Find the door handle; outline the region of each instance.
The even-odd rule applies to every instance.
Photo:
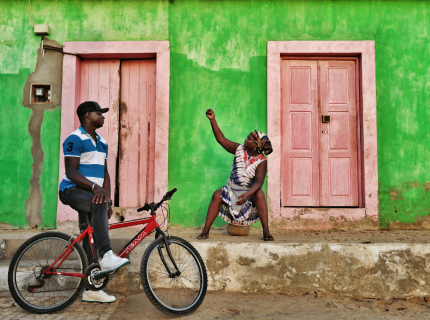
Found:
[[[329,123],[331,120],[331,116],[329,115],[322,115],[322,123]]]

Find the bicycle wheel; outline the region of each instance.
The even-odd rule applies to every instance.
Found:
[[[66,249],[66,244],[69,240],[70,236],[57,232],[48,232],[36,235],[25,242],[18,250],[15,254],[9,267],[8,276],[8,281],[9,289],[14,299],[21,307],[30,312],[37,313],[52,313],[64,308],[73,302],[82,291],[84,283],[83,278],[79,278],[57,275],[48,275],[41,278],[42,271],[49,267]],[[83,273],[87,265],[87,258],[82,248],[79,244],[75,244],[74,249],[57,270],[60,272]]]
[[[176,237],[170,237],[170,249],[174,260],[181,274],[176,277],[169,277],[168,273],[161,259],[160,254],[163,255],[167,265],[172,272],[176,271],[167,253],[165,246],[164,239],[160,238],[151,243],[143,255],[141,267],[141,279],[144,290],[148,298],[156,308],[165,313],[173,315],[186,315],[191,313],[197,309],[203,301],[207,290],[207,277],[206,268],[200,255],[192,245],[183,239]]]

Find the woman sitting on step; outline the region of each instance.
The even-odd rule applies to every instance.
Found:
[[[217,124],[213,109],[208,109],[206,115],[210,121],[214,135],[218,143],[228,152],[235,155],[232,170],[227,185],[215,191],[209,206],[205,224],[202,232],[196,239],[207,239],[209,236],[209,230],[217,215],[231,224],[236,225],[248,226],[260,220],[263,228],[263,237],[265,241],[273,241],[274,239],[270,233],[268,223],[268,211],[264,193],[261,188],[264,182],[267,171],[267,163],[266,158],[263,154],[267,155],[273,152],[269,138],[264,133],[255,131],[250,133],[242,146],[225,138]]]

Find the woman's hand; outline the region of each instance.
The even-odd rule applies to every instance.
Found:
[[[250,196],[246,193],[242,193],[244,194],[241,194],[238,198],[236,202],[236,205],[243,205],[247,200]]]
[[[206,112],[206,116],[207,116],[209,120],[213,120],[215,119],[215,115],[213,109],[208,109]]]

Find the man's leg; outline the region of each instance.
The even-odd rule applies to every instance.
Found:
[[[92,204],[92,211],[91,224],[93,228],[96,246],[99,252],[100,257],[103,257],[105,253],[111,250],[109,234],[108,213],[107,215],[108,209],[108,202],[104,202],[100,204]]]
[[[91,248],[88,235],[86,235],[83,240],[82,243],[84,249],[87,255],[88,263],[89,265],[95,262],[98,262],[98,252],[95,244],[92,246],[92,250]],[[92,213],[90,212],[78,211],[79,217],[79,228],[81,233],[85,230],[86,230],[88,226],[91,219]],[[94,252],[94,257],[93,254],[93,250]]]
[[[119,257],[113,253],[110,244],[108,218],[108,202],[103,202],[99,204],[93,203],[94,193],[88,190],[77,187],[74,187],[74,190],[70,190],[65,196],[75,205],[77,210],[87,211],[92,212],[91,223],[94,233],[95,243],[101,258],[100,262],[101,272],[112,272],[129,263],[128,259]]]
[[[94,194],[84,189],[75,187],[67,189],[60,193],[60,200],[65,204],[70,206],[79,212],[79,227],[81,232],[87,228],[88,224],[92,217],[92,210],[94,209],[91,204]],[[89,291],[85,289],[82,296],[82,301],[89,302],[110,303],[116,301],[115,297],[106,293],[102,290],[96,291]],[[83,241],[83,245],[86,252],[89,264],[94,262],[88,236],[86,236]],[[96,247],[97,243],[95,243],[94,250],[94,254],[97,260],[97,252]],[[94,237],[95,235],[95,229],[94,231]]]
[[[64,190],[63,194],[70,206],[79,212],[92,212],[91,223],[94,231],[95,243],[101,258],[107,252],[111,250],[108,229],[109,228],[107,216],[108,208],[108,203],[104,202],[100,204],[93,203],[94,193],[88,190],[76,186],[71,188]]]

